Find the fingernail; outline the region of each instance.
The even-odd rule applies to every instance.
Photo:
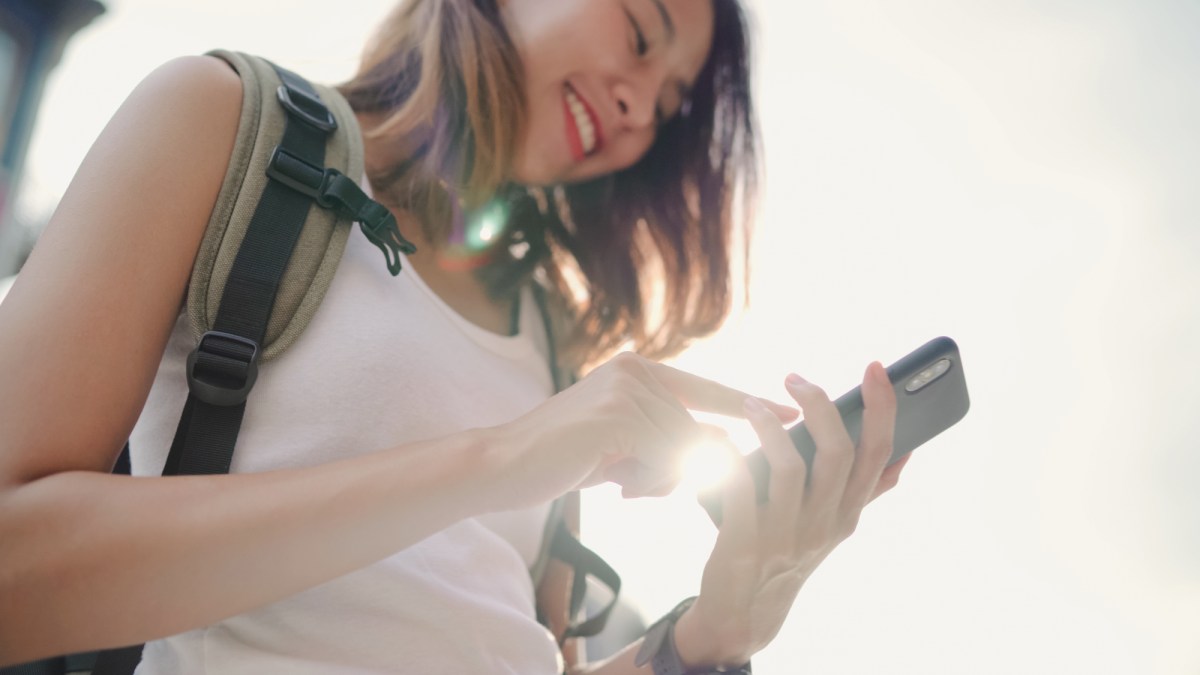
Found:
[[[807,381],[796,373],[790,373],[785,380],[786,384],[793,386],[799,386],[807,383]]]
[[[756,398],[752,397],[748,397],[744,399],[744,408],[747,413],[752,414],[762,414],[768,412],[764,404]]]

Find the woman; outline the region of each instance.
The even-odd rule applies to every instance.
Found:
[[[134,479],[107,474],[125,438],[133,437],[135,474],[158,474],[183,397],[182,357],[192,347],[180,314],[189,272],[231,154],[242,88],[233,71],[211,57],[178,58],[153,73],[135,90],[96,142],[0,311],[0,504],[0,594],[7,609],[0,633],[2,662],[149,640],[140,672],[285,672],[556,673],[562,670],[557,640],[537,623],[526,566],[542,532],[548,501],[582,487],[612,480],[629,496],[664,494],[677,482],[676,455],[701,433],[686,408],[748,417],[773,464],[769,501],[758,505],[748,473],[739,465],[724,491],[724,522],[696,601],[678,616],[666,648],[688,673],[742,665],[777,633],[806,577],[852,529],[864,504],[897,483],[900,464],[886,470],[896,405],[880,364],[868,366],[863,386],[867,407],[861,443],[855,449],[826,394],[794,375],[785,381],[819,443],[810,478],[782,428],[797,412],[655,363],[718,326],[727,311],[735,200],[750,201],[754,161],[744,21],[736,0],[411,0],[384,24],[355,78],[341,87],[362,124],[370,189],[395,212],[403,233],[419,246],[398,279],[389,277],[364,239],[354,235],[321,310],[295,347],[261,372],[229,475]],[[563,365],[588,376],[554,397],[527,288],[536,271],[553,296]],[[479,250],[471,246],[473,216],[497,201],[510,208],[506,229]],[[581,673],[665,672],[665,666],[635,665],[636,643],[604,663],[570,665]],[[643,356],[612,353],[630,340]]]

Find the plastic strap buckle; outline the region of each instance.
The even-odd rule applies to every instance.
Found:
[[[190,392],[200,401],[217,406],[236,406],[245,402],[257,379],[260,348],[255,341],[240,336],[218,331],[208,331],[201,338],[196,348],[188,355],[186,375]]]
[[[322,186],[322,194],[320,198],[328,202],[328,207],[335,208],[351,217],[359,223],[369,238],[378,243],[387,240],[393,240],[397,249],[411,255],[417,250],[414,244],[400,236],[395,216],[383,205],[369,198],[360,187],[347,177],[339,173]]]
[[[305,123],[327,134],[331,133],[337,129],[338,125],[336,119],[320,99],[298,88],[292,87],[285,83],[280,85],[277,90],[277,99],[289,113]]]
[[[386,207],[374,202],[370,202],[362,207],[356,214],[356,218],[367,235],[373,240],[394,239],[397,248],[407,255],[411,255],[417,251],[417,247],[399,234],[397,223],[394,216]]]

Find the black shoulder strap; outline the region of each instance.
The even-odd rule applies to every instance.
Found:
[[[256,380],[261,347],[281,280],[314,199],[273,175],[266,184],[230,273],[212,330],[204,334],[187,362],[188,398],[162,475],[228,473],[245,406],[245,401]],[[276,155],[294,158],[300,166],[324,167],[326,140],[333,131],[332,118],[309,83],[284,69],[276,68],[289,94],[286,98],[293,104]]]
[[[574,382],[563,383],[561,375],[553,326],[544,288],[538,282],[531,282],[531,291],[543,323],[544,332],[547,343],[547,360],[551,376],[553,389],[557,394]]]

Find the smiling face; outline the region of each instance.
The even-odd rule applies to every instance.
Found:
[[[662,122],[678,114],[687,101],[687,93],[704,66],[712,40],[714,15],[711,0],[508,0],[502,4],[505,22],[519,53],[525,76],[526,117],[516,148],[512,179],[531,186],[583,181],[630,167],[649,149]]]

